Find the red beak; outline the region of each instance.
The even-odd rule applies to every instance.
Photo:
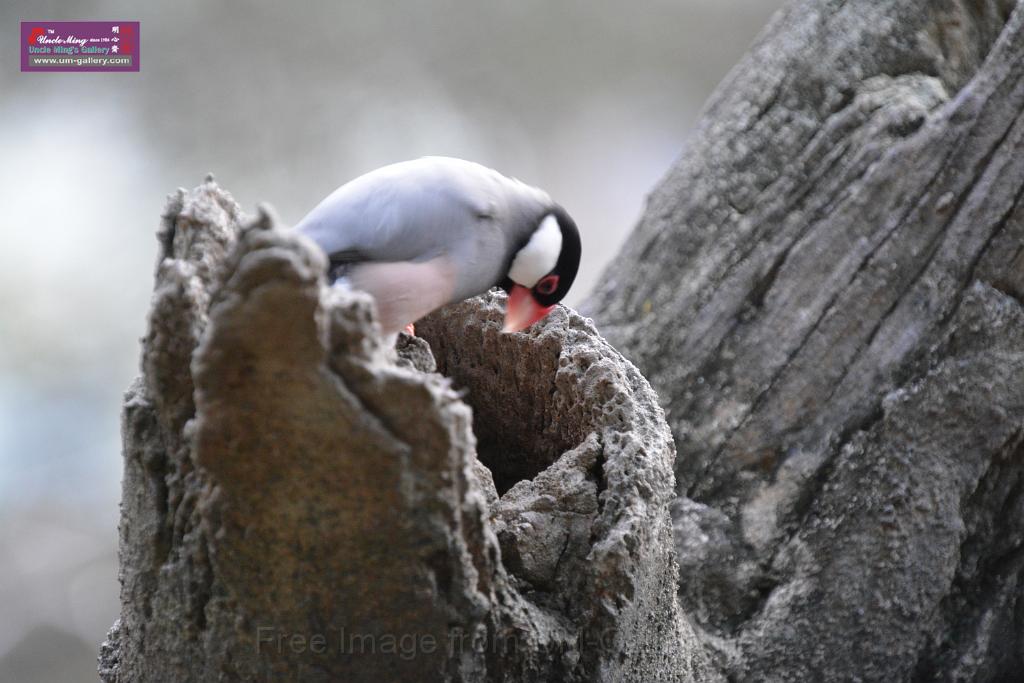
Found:
[[[514,285],[509,295],[507,306],[503,332],[517,332],[527,328],[544,317],[552,310],[555,306],[542,306],[535,301],[529,289],[519,285]]]

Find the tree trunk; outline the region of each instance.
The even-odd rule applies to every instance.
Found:
[[[806,0],[782,11],[708,104],[691,145],[650,198],[644,216],[584,310],[649,379],[661,397],[677,446],[677,499],[673,506],[682,605],[724,670],[736,680],[1019,680],[1024,674],[1024,476],[1024,247],[1024,29],[1024,11],[1011,2],[895,0],[888,2]]]

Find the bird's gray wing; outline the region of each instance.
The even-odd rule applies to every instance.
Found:
[[[428,163],[418,160],[384,167],[355,179],[339,188],[316,207],[297,226],[298,230],[318,243],[328,255],[340,261],[360,259],[379,261],[423,260],[447,251],[464,240],[480,221],[488,216],[492,201],[487,196],[487,187],[464,180],[456,169],[447,164]]]
[[[440,157],[428,157],[377,169],[344,185],[329,196],[299,223],[297,229],[318,243],[334,263],[425,261],[441,256],[450,256],[456,265],[457,279],[454,296],[462,298],[484,291],[499,280],[507,263],[510,246],[520,240],[524,227],[544,202],[550,202],[543,193],[472,162]]]

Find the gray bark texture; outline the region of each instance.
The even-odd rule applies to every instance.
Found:
[[[1024,10],[1012,2],[895,0],[888,2],[806,0],[792,3],[779,14],[708,103],[691,144],[650,197],[642,220],[582,311],[596,319],[603,334],[641,369],[662,399],[678,450],[673,517],[683,610],[731,680],[1024,681],[1024,446],[1024,206]]]
[[[374,681],[719,680],[719,675],[679,608],[669,506],[674,496],[672,440],[657,398],[642,376],[598,335],[590,322],[564,308],[528,334],[502,335],[503,295],[494,294],[451,307],[420,323],[421,338],[404,337],[396,351],[383,348],[370,298],[324,285],[325,257],[314,244],[276,227],[267,212],[248,222],[230,197],[210,179],[198,188],[171,197],[160,235],[162,248],[140,377],[127,394],[123,416],[124,470],[120,551],[123,610],[101,652],[100,673],[104,681]]]

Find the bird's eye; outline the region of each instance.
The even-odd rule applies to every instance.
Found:
[[[540,280],[535,286],[535,290],[540,294],[545,295],[553,294],[557,288],[559,279],[557,275],[549,275]]]

